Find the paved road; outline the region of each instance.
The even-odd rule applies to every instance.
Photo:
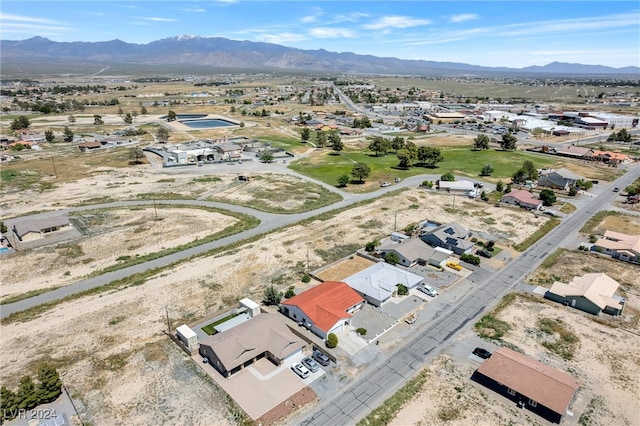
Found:
[[[13,313],[21,311],[104,285],[150,269],[161,268],[177,261],[189,258],[210,250],[220,248],[238,241],[257,236],[320,214],[352,205],[358,202],[378,197],[388,192],[401,188],[416,187],[424,180],[437,180],[440,175],[422,175],[405,179],[399,183],[370,193],[358,194],[348,194],[348,198],[328,206],[308,212],[290,215],[265,213],[260,211],[245,207],[223,203],[200,200],[159,200],[158,203],[210,207],[214,207],[255,216],[262,222],[256,227],[240,233],[140,264],[81,281],[10,304],[0,305],[0,318],[5,318]],[[104,208],[125,207],[137,205],[153,205],[154,201],[126,201],[95,205],[91,205],[44,213],[30,216],[34,219],[71,212]],[[17,219],[9,219],[4,222],[10,228]]]
[[[457,304],[441,316],[423,332],[400,348],[391,357],[382,359],[371,365],[346,387],[331,399],[322,402],[305,418],[294,423],[304,425],[352,425],[380,405],[441,350],[445,342],[491,307],[505,294],[519,284],[523,284],[521,280],[537,267],[546,256],[561,245],[566,236],[578,230],[591,216],[613,200],[617,194],[610,191],[614,186],[625,187],[640,176],[640,168],[635,164],[633,169],[610,185],[601,195],[591,201],[589,205],[573,214],[552,231],[494,275],[474,284],[475,288]]]

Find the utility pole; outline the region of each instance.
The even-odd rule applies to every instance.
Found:
[[[397,230],[397,210],[394,215],[394,232],[398,231]]]
[[[307,248],[306,256],[307,266],[307,273],[309,273],[309,267],[310,269],[309,260],[309,249]]]
[[[169,317],[169,313],[168,306],[165,306],[166,318],[168,331],[170,334],[171,330],[171,325]]]
[[[155,219],[157,219],[158,215],[157,217],[157,213],[156,202],[154,198],[153,203],[154,207],[154,211]]]
[[[54,173],[54,177],[57,178],[57,173],[55,164],[53,155],[51,155],[51,158],[53,166]]]

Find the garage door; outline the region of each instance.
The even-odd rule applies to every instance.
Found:
[[[302,348],[298,350],[289,355],[283,359],[283,362],[287,362],[286,361],[294,358],[297,356],[301,357],[302,355]]]

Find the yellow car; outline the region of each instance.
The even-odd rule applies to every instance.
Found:
[[[459,264],[452,262],[448,262],[447,261],[446,266],[457,271],[461,271],[462,269],[462,268]]]

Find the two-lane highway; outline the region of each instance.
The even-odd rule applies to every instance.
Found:
[[[568,234],[579,228],[595,213],[612,201],[617,194],[610,190],[614,187],[626,187],[639,177],[640,167],[634,165],[632,170],[608,186],[602,194],[592,200],[586,208],[577,211],[544,237],[494,275],[476,284],[474,289],[456,305],[442,315],[432,324],[428,324],[426,330],[400,348],[391,356],[382,358],[358,375],[356,379],[331,399],[324,401],[308,416],[298,423],[305,425],[352,425],[380,405],[442,349],[444,343],[468,324],[474,321],[504,295],[510,291],[540,264],[547,255],[557,249]]]

